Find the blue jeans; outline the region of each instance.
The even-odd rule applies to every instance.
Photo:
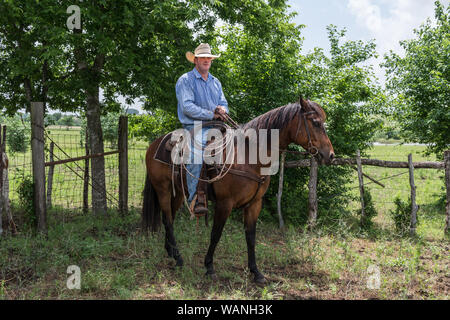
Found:
[[[197,149],[191,142],[191,163],[186,165],[186,169],[195,177],[193,177],[188,173],[186,173],[186,181],[188,189],[189,194],[188,203],[192,201],[196,193],[196,191],[201,172],[203,160],[203,151],[206,145],[208,132],[211,127],[203,127],[197,132],[195,131],[191,133],[196,136],[192,137],[196,140]],[[189,130],[193,129],[195,125],[183,125],[183,129]],[[201,144],[201,149],[199,148]]]

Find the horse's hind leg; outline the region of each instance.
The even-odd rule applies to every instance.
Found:
[[[213,264],[213,257],[215,249],[221,237],[222,233],[225,223],[231,212],[232,206],[227,204],[216,202],[213,225],[211,233],[211,239],[207,254],[204,263],[207,270],[206,275],[210,276],[215,280],[216,276]]]
[[[172,215],[172,211],[171,194],[166,194],[159,198],[160,205],[163,212],[163,216],[162,217],[165,228],[166,233],[165,242],[165,247],[168,253],[169,257],[173,257],[176,261],[176,266],[183,266],[183,260],[178,250],[173,231],[173,225],[174,219]]]
[[[183,196],[178,193],[176,197],[172,196],[171,201],[171,211],[172,221],[176,220],[175,219],[176,213],[181,206],[183,201]],[[174,257],[173,248],[169,240],[169,237],[170,231],[168,228],[167,219],[165,215],[163,215],[163,222],[166,228],[165,246],[166,250],[168,253],[169,257]]]
[[[261,200],[254,203],[244,210],[244,223],[248,254],[248,266],[250,270],[254,275],[254,281],[258,284],[264,284],[266,281],[264,276],[258,269],[256,264],[255,249],[256,222],[260,212],[261,208]]]

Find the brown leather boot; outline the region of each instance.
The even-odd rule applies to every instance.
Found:
[[[208,207],[207,209],[208,204],[207,197],[207,189],[208,183],[204,181],[199,180],[197,186],[197,197],[196,202],[194,208],[194,214],[197,216],[202,216],[208,213]],[[204,163],[201,171],[200,178],[201,179],[206,180],[207,178],[206,166]]]

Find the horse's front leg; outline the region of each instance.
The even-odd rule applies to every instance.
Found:
[[[213,263],[213,256],[217,245],[221,237],[223,229],[225,225],[226,221],[230,214],[232,209],[232,205],[217,201],[216,203],[214,217],[214,221],[211,233],[211,239],[207,254],[206,254],[204,263],[207,270],[205,274],[213,279],[217,278],[214,268]]]
[[[254,274],[254,281],[259,285],[265,284],[266,280],[264,276],[258,269],[256,264],[255,249],[256,222],[261,210],[262,204],[262,200],[257,200],[247,208],[244,211],[244,223],[248,254],[248,265],[250,272]]]

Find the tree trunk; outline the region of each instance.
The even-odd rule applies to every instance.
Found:
[[[87,101],[86,113],[87,119],[87,130],[89,135],[90,145],[90,150],[91,154],[104,153],[104,148],[102,130],[100,118],[99,90],[98,86],[86,91]],[[92,207],[94,214],[106,213],[107,208],[105,176],[105,164],[104,157],[91,158],[92,195]]]

